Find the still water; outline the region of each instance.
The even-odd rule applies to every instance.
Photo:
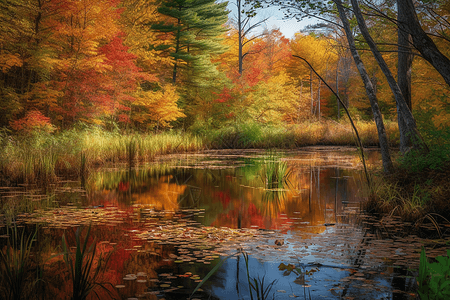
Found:
[[[49,299],[67,299],[71,289],[69,276],[60,257],[54,255],[59,253],[63,232],[69,242],[74,240],[75,227],[92,224],[91,236],[98,242],[98,253],[110,255],[108,267],[97,280],[109,283],[115,297],[121,299],[187,299],[198,284],[215,266],[221,265],[192,298],[201,299],[257,299],[257,289],[269,299],[409,299],[414,281],[404,269],[409,254],[416,260],[418,256],[391,241],[379,238],[361,221],[360,204],[366,184],[360,160],[355,150],[336,148],[306,148],[300,151],[290,152],[256,151],[216,151],[160,157],[156,162],[132,168],[126,166],[93,170],[83,184],[70,182],[59,186],[51,208],[41,209],[18,217],[19,221],[29,224],[42,224],[38,233],[38,247],[42,257],[49,258],[44,271],[50,275],[45,293]],[[379,164],[380,158],[378,151],[366,151],[368,164]],[[111,297],[100,290],[101,298]]]

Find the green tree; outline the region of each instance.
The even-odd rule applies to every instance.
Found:
[[[223,52],[223,46],[221,43],[221,34],[227,30],[224,26],[227,20],[228,11],[226,10],[227,2],[217,3],[213,0],[163,0],[158,9],[159,13],[167,17],[166,20],[151,25],[152,29],[164,34],[169,43],[159,46],[165,49],[173,59],[172,82],[175,84],[179,78],[179,70],[185,68],[189,70],[189,78],[194,79],[199,76],[203,77],[207,74],[216,74],[215,67],[211,62],[211,55],[217,54]]]

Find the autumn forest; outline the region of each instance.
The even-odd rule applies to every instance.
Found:
[[[277,2],[290,18],[299,18],[308,11],[317,15],[320,21],[289,39],[276,28],[265,28],[263,19],[258,18],[254,3],[246,3],[236,0],[228,6],[239,6],[239,13],[234,15],[227,10],[227,4],[210,1],[52,1],[12,1],[2,1],[1,18],[1,125],[15,132],[25,132],[37,127],[50,131],[68,129],[81,124],[93,124],[109,130],[116,128],[149,132],[170,128],[181,129],[216,128],[235,123],[255,122],[262,125],[294,125],[308,120],[339,119],[344,114],[336,98],[307,64],[295,56],[302,56],[338,94],[356,118],[371,120],[372,112],[363,83],[353,60],[336,8],[326,6],[305,8],[303,3]],[[427,122],[421,126],[440,128],[448,126],[448,86],[432,65],[416,50],[408,49],[412,53],[411,84],[412,110],[419,121]],[[362,4],[369,30],[392,73],[396,74],[398,62],[396,8],[393,3],[383,3],[375,8],[372,3]],[[381,112],[385,119],[396,119],[396,102],[386,79],[362,36],[354,27],[356,45],[375,90]],[[422,26],[443,53],[448,53],[448,3],[440,2],[422,3],[417,9]]]
[[[425,299],[450,295],[448,257],[442,258],[450,237],[450,0],[228,0],[0,0],[0,294],[8,299],[63,298],[86,299],[103,277],[111,286],[102,292],[125,300],[138,294],[154,300],[176,291],[175,299],[191,297],[208,278],[220,284],[204,288],[216,293],[227,281],[207,273],[224,265],[240,297],[239,280],[249,280],[244,287],[265,298],[277,281],[296,275],[272,293],[284,294],[289,287],[293,296],[309,291],[342,299],[358,299],[363,285],[371,299],[394,299],[399,292],[405,300],[419,295]],[[286,20],[311,21],[291,36],[285,36],[283,28],[268,25],[275,11]],[[260,252],[272,267],[268,289],[249,272],[255,270]],[[322,277],[326,283],[328,270],[335,281],[332,287],[314,291],[307,279]],[[427,257],[438,257],[435,265],[427,263]],[[216,299],[238,299],[225,293]],[[113,252],[113,268],[106,264]],[[55,269],[66,277],[59,282]],[[321,260],[336,256],[337,263]],[[201,299],[215,299],[204,293]]]

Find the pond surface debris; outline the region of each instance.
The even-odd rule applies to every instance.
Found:
[[[104,170],[92,175],[85,188],[67,185],[58,189],[67,196],[66,200],[56,197],[46,206],[36,205],[46,197],[32,195],[30,203],[36,207],[28,212],[22,212],[14,216],[13,222],[28,229],[39,224],[36,252],[44,258],[51,258],[58,252],[62,234],[69,236],[79,226],[92,226],[92,233],[101,252],[112,254],[101,280],[110,283],[119,299],[186,299],[191,296],[198,299],[245,299],[249,297],[248,279],[264,280],[266,285],[273,283],[271,294],[277,299],[415,299],[416,279],[421,247],[426,246],[428,257],[446,255],[446,231],[442,230],[440,239],[425,239],[405,233],[411,225],[393,217],[376,219],[361,212],[358,191],[361,181],[361,174],[355,166],[354,156],[346,152],[327,156],[321,152],[294,154],[279,157],[251,151],[240,153],[228,152],[190,157],[182,163],[161,158],[162,169],[157,169],[153,166],[132,172],[115,169]],[[44,273],[61,275],[59,284],[49,277],[48,299],[67,296],[67,289],[60,286],[70,285],[69,278],[60,270],[62,258],[52,258],[44,268]],[[2,189],[2,203],[13,203],[23,199],[24,193],[15,189]],[[284,170],[284,175],[277,174],[283,181],[267,188],[268,169]],[[8,238],[6,231],[8,216],[4,214],[0,224],[0,245],[5,245]],[[218,264],[223,264],[193,296],[192,291]],[[319,158],[320,165],[313,165],[312,156]],[[243,261],[248,254],[247,268]],[[432,224],[422,224],[432,230]]]

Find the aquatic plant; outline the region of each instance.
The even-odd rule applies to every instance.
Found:
[[[249,262],[248,254],[246,252],[242,252],[242,254],[244,258],[246,268],[247,276],[247,280],[249,287],[250,296],[251,300],[263,300],[268,299],[271,291],[275,284],[276,284],[277,280],[275,280],[266,285],[265,284],[264,279],[265,281],[265,276],[261,277],[263,278],[257,277],[251,277],[250,275]],[[253,293],[256,293],[255,298],[253,294]]]
[[[307,282],[305,276],[311,276],[316,272],[318,271],[318,268],[312,268],[308,271],[304,266],[303,269],[299,266],[296,266],[292,264],[285,265],[284,263],[281,263],[278,268],[280,271],[284,271],[282,276],[288,276],[292,273],[293,273],[297,276],[299,276],[293,282],[300,285],[304,287],[303,288],[304,299],[312,299],[311,296],[310,289],[308,289],[308,296],[306,293],[306,288],[312,287],[305,282]],[[294,296],[297,297],[299,296]]]
[[[3,299],[19,300],[20,299],[28,299],[31,294],[38,279],[29,279],[33,277],[33,271],[38,268],[33,268],[33,262],[31,253],[34,240],[37,232],[37,228],[32,235],[25,237],[25,230],[23,229],[21,235],[16,225],[13,226],[10,233],[9,232],[9,227],[7,230],[10,236],[7,241],[6,250],[0,249],[0,291],[3,295]]]
[[[417,278],[418,286],[418,294],[422,300],[441,299],[450,299],[450,250],[447,250],[447,257],[441,256],[436,257],[436,262],[429,263],[426,254],[425,249],[422,247],[420,258],[419,274]]]
[[[232,257],[241,255],[242,254],[244,258],[247,276],[247,282],[249,287],[250,299],[253,300],[265,300],[269,298],[272,289],[278,280],[275,280],[266,285],[265,280],[265,276],[261,277],[250,277],[249,259],[248,254],[244,251],[239,251],[226,257],[219,262],[202,280],[196,287],[189,297],[190,300],[195,293],[212,275],[216,273],[226,260]]]
[[[269,158],[265,159],[261,167],[260,176],[262,182],[265,189],[270,190],[274,190],[283,189],[292,186],[289,180],[289,177],[291,173],[287,163],[276,156],[273,152],[269,152]]]
[[[109,296],[113,297],[113,292],[105,286],[108,285],[113,286],[109,283],[105,284],[98,282],[101,273],[105,268],[111,254],[111,252],[104,258],[102,254],[96,255],[96,247],[97,245],[95,239],[87,249],[88,240],[90,235],[91,226],[89,226],[83,243],[81,240],[82,227],[78,227],[75,233],[76,248],[74,258],[69,247],[64,233],[62,237],[63,259],[69,271],[73,286],[71,298],[73,300],[85,300],[90,293],[94,292],[99,300],[100,298],[96,290],[97,287],[102,288]]]

